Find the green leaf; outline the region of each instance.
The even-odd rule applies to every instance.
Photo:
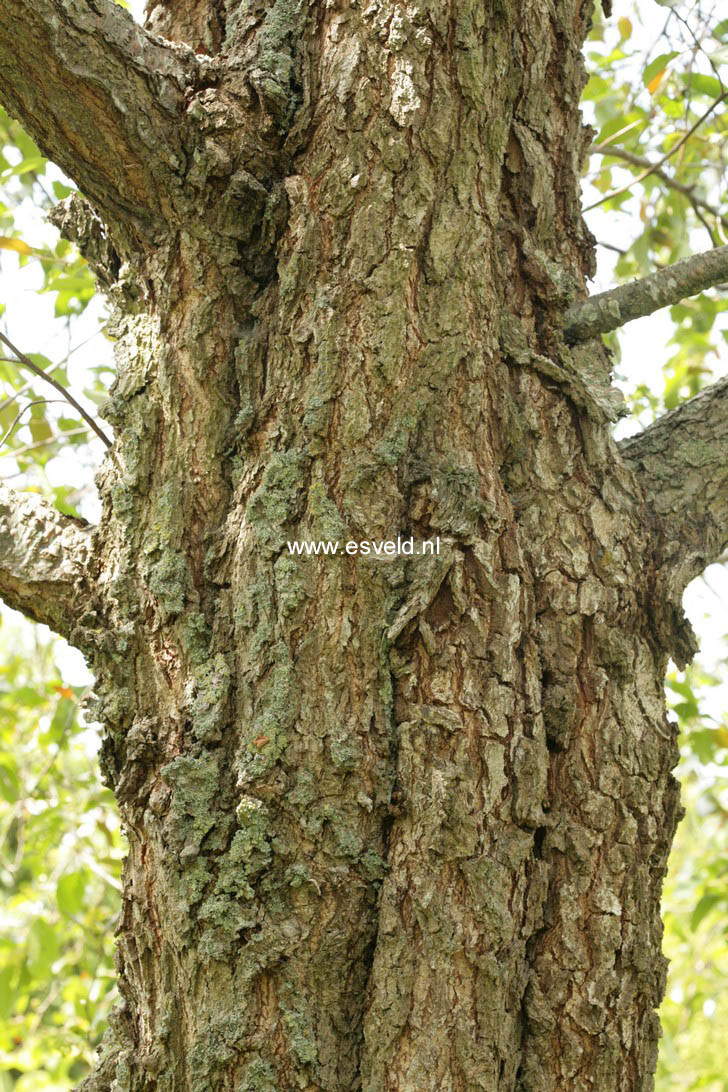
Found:
[[[690,928],[695,931],[710,912],[724,900],[725,896],[723,894],[714,892],[703,895],[699,900],[690,918]]]
[[[14,982],[16,975],[13,965],[0,968],[0,1020],[6,1021],[10,1015],[16,999],[16,992],[14,988]]]
[[[36,152],[23,160],[16,165],[6,168],[2,173],[2,180],[25,175],[30,173],[39,174],[45,170],[46,162],[45,158]]]
[[[53,434],[52,430],[46,416],[46,405],[36,403],[32,406],[29,424],[32,438],[34,443],[39,443],[51,438]]]
[[[672,60],[679,55],[677,51],[672,51],[660,55],[647,65],[642,74],[642,81],[644,86],[650,89],[659,74],[664,71]]]
[[[50,725],[47,734],[48,739],[52,739],[56,742],[60,742],[74,722],[77,711],[77,704],[75,700],[67,697],[61,697],[58,703]]]
[[[34,978],[46,979],[49,977],[52,966],[60,952],[60,944],[56,932],[48,922],[37,917],[31,925],[28,936],[27,953],[27,967]]]
[[[5,756],[4,759],[0,764],[0,797],[8,803],[13,804],[18,800],[20,789],[20,781],[16,770],[9,765],[12,760],[11,756]]]
[[[648,122],[648,118],[643,111],[632,111],[627,114],[618,114],[608,119],[601,128],[595,142],[600,145],[608,141],[613,145],[619,146],[627,142],[635,142],[640,132]]]
[[[59,181],[54,181],[52,186],[54,195],[59,201],[64,199],[71,195],[74,191],[73,187],[66,185]]]
[[[716,77],[698,73],[689,72],[681,74],[681,79],[687,90],[694,93],[697,92],[704,95],[713,100],[718,99],[723,91],[720,81]]]
[[[709,729],[703,729],[690,731],[687,738],[689,747],[700,762],[706,765],[710,763],[714,760],[716,751],[718,748],[719,742],[714,731]]]
[[[68,873],[61,877],[57,884],[56,895],[58,906],[62,913],[72,916],[78,915],[82,908],[87,884],[87,874],[85,870]]]

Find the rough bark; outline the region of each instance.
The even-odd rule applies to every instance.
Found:
[[[202,150],[169,189],[184,196],[132,253],[117,285],[118,376],[105,412],[119,437],[98,478],[105,509],[95,557],[108,629],[94,651],[106,775],[116,790],[130,839],[118,943],[122,1003],[88,1092],[203,1092],[286,1089],[529,1092],[634,1092],[652,1088],[665,964],[660,951],[659,892],[678,811],[675,728],[667,722],[661,683],[680,619],[658,625],[660,591],[649,576],[657,548],[640,477],[609,438],[618,402],[601,345],[566,346],[563,314],[592,269],[591,241],[578,214],[578,174],[588,140],[578,113],[587,14],[567,0],[342,5],[278,0],[234,6],[192,1],[155,7],[149,20],[168,36],[208,50],[219,81],[197,94],[191,146]],[[389,538],[442,539],[439,558],[291,557],[287,540]],[[7,43],[0,37],[0,91],[32,129],[35,101],[7,91]],[[111,232],[123,236],[136,215],[98,200]],[[76,208],[67,221],[98,252],[98,228]]]
[[[696,649],[690,626],[680,622],[682,593],[687,584],[710,564],[718,560],[728,545],[728,379],[723,379],[663,417],[639,435],[622,442],[620,446],[624,458],[635,468],[645,494],[653,553],[651,572],[656,591],[654,602],[662,608],[654,622],[659,627],[674,630],[676,619],[681,636],[672,653],[682,667]]]
[[[194,47],[197,53],[206,54],[215,54],[219,52],[224,40],[227,13],[225,0],[152,0],[148,0],[146,11],[146,24],[149,29],[169,40],[188,43]]]
[[[168,217],[185,165],[186,91],[193,90],[199,64],[190,50],[176,49],[141,30],[125,10],[110,2],[90,3],[85,0],[37,0],[6,0],[0,29],[0,78],[6,108],[25,120],[43,151],[79,182],[86,194],[108,217],[141,235],[148,235],[153,220]]]

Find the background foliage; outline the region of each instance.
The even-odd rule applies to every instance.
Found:
[[[79,710],[85,686],[66,682],[70,661],[62,644],[5,611],[0,638],[0,1092],[59,1092],[71,1088],[88,1068],[114,996],[111,946],[123,842],[111,796],[98,782],[94,756],[96,737]],[[728,243],[728,20],[722,0],[640,0],[605,20],[597,10],[587,50],[590,77],[582,103],[595,132],[584,188],[587,218],[599,242],[600,287],[649,272],[700,249]],[[683,797],[688,813],[679,829],[664,897],[665,947],[671,962],[668,991],[661,1013],[664,1030],[657,1080],[658,1092],[728,1092],[724,1047],[728,1032],[728,723],[725,708],[725,649],[712,625],[712,645],[688,671],[667,676],[668,700],[681,728]],[[87,264],[36,213],[69,196],[71,187],[14,122],[0,110],[0,324],[8,320],[21,350],[94,409],[111,374],[108,349],[97,338],[105,318]],[[64,510],[94,516],[92,469],[101,449],[75,411],[3,349],[0,353],[0,478],[42,492]],[[640,427],[727,371],[728,285],[671,308],[668,322],[652,317],[648,343],[627,330],[608,339],[632,417],[622,428]],[[23,279],[51,302],[40,330],[17,309],[17,285]],[[4,315],[7,294],[16,299],[16,313]],[[74,367],[90,341],[95,353]],[[649,342],[652,367],[640,368]],[[653,351],[664,334],[665,353]]]
[[[62,642],[5,609],[0,623],[0,1092],[64,1092],[76,1085],[90,1067],[114,999],[113,934],[119,899],[123,840],[112,794],[100,785],[95,758],[98,734],[85,724],[80,707],[89,682],[78,685],[79,666]],[[110,374],[110,349],[101,335],[104,316],[87,263],[44,220],[42,214],[55,202],[70,196],[72,188],[17,124],[0,109],[0,328],[33,362],[81,399],[93,414]],[[94,515],[92,467],[99,461],[100,443],[59,393],[15,360],[5,344],[0,346],[0,477],[16,487],[40,491],[66,513]],[[80,367],[74,364],[91,347]],[[5,298],[15,301],[6,312]]]
[[[590,78],[583,97],[583,111],[595,130],[584,186],[586,216],[596,236],[604,286],[646,274],[697,251],[728,243],[728,13],[721,0],[644,0],[620,6],[612,19],[596,18],[586,53]],[[664,946],[670,961],[667,995],[660,1011],[663,1029],[656,1085],[659,1092],[728,1092],[725,1044],[728,1038],[728,743],[726,646],[715,620],[703,629],[701,655],[686,673],[668,673],[667,700],[681,728],[681,777],[686,816],[678,830],[663,896]],[[720,286],[670,309],[669,320],[652,317],[609,337],[618,377],[632,414],[628,427],[643,426],[728,371],[728,286]],[[646,379],[638,375],[644,356],[655,361]],[[635,337],[632,330],[640,324],[648,333]],[[666,342],[664,354],[658,352],[661,334]],[[715,566],[705,579],[716,579]]]
[[[54,643],[45,634],[4,621],[0,634],[0,949],[0,1089],[4,1092],[54,1092],[72,1087],[88,1069],[113,997],[112,920],[118,909],[122,841],[110,791],[100,787],[93,757],[95,733],[85,729],[77,713],[84,688],[67,686],[54,661]]]
[[[84,337],[79,338],[74,320],[83,315],[96,293],[94,279],[84,259],[39,216],[74,191],[57,169],[44,159],[28,135],[0,107],[0,255],[2,274],[23,279],[54,302],[47,319],[55,318],[54,345],[59,347],[53,360],[38,350],[38,342],[49,341],[49,328],[33,343],[19,347],[34,363],[64,387],[69,387],[69,363]],[[75,511],[73,489],[68,483],[52,485],[44,469],[62,452],[67,456],[89,443],[89,427],[52,387],[19,363],[5,344],[0,344],[0,476],[23,476],[25,483],[50,493],[61,510]],[[91,408],[105,396],[105,383],[110,375],[107,352],[103,361],[85,368],[85,397]],[[6,303],[0,297],[0,318],[12,319],[13,327],[22,324],[23,314],[6,314]]]

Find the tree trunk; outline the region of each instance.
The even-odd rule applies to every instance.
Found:
[[[65,628],[98,670],[98,714],[107,727],[102,766],[118,797],[130,841],[118,938],[121,1004],[97,1071],[81,1086],[88,1092],[268,1092],[291,1089],[333,1092],[641,1092],[652,1088],[665,976],[658,899],[678,812],[676,729],[666,719],[662,687],[667,658],[691,652],[678,604],[682,586],[725,542],[725,472],[718,482],[708,549],[696,514],[696,548],[677,579],[663,531],[685,500],[655,509],[640,448],[621,454],[609,434],[619,403],[600,341],[566,345],[563,315],[593,269],[592,243],[579,214],[579,169],[588,141],[578,109],[589,7],[564,0],[336,3],[167,1],[152,10],[149,29],[196,52],[137,30],[105,1],[9,0],[10,28],[58,58],[64,89],[80,102],[61,106],[38,138],[78,179],[106,226],[78,201],[59,217],[96,263],[115,299],[118,373],[105,413],[118,438],[97,479],[105,507],[84,579],[93,583]],[[397,539],[440,540],[439,557],[346,556],[346,541]],[[42,52],[1,93],[28,125],[33,102],[32,70]],[[291,556],[292,540],[337,540],[338,556]],[[123,44],[131,59],[118,95],[101,96]],[[106,51],[101,62],[80,55],[83,34]],[[1,593],[18,602],[9,575]]]

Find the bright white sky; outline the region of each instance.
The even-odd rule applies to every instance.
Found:
[[[52,321],[54,297],[38,295],[41,273],[34,261],[19,270],[16,256],[5,252],[0,255],[0,297],[7,307],[5,320],[10,338],[26,350],[42,352],[52,360],[68,353],[69,345]],[[685,608],[701,641],[701,658],[709,669],[716,669],[726,658],[728,650],[724,640],[728,602],[728,568],[715,565],[689,587],[685,597]],[[622,370],[629,378],[629,388],[643,382],[658,390],[662,387],[662,364],[670,353],[666,346],[672,327],[665,312],[629,324],[622,333]],[[83,390],[87,368],[98,362],[111,362],[111,346],[99,332],[99,317],[105,308],[97,299],[74,327],[74,350],[68,372],[76,395]],[[81,462],[75,450],[50,462],[48,474],[55,484],[70,483],[80,487],[89,482],[101,454],[100,448],[92,449],[86,462]],[[595,210],[588,214],[589,224],[596,237],[618,244],[627,237],[628,216]],[[652,42],[665,20],[665,9],[652,2],[640,4],[641,28],[635,25],[635,37]],[[67,647],[58,660],[67,682],[84,686],[90,679],[81,655]],[[728,673],[723,662],[722,674],[727,680],[722,686],[706,690],[702,704],[707,714],[719,718],[728,710]],[[35,210],[29,210],[22,226],[25,239],[31,246],[48,238],[48,229]],[[591,290],[599,291],[611,286],[614,255],[600,247],[598,275]],[[728,371],[727,347],[723,343],[718,374]],[[12,460],[0,458],[0,477],[12,473]],[[99,506],[91,500],[84,511],[90,519],[96,518]],[[131,9],[139,19],[145,0],[132,0]],[[705,239],[696,241],[696,247],[705,248]]]

